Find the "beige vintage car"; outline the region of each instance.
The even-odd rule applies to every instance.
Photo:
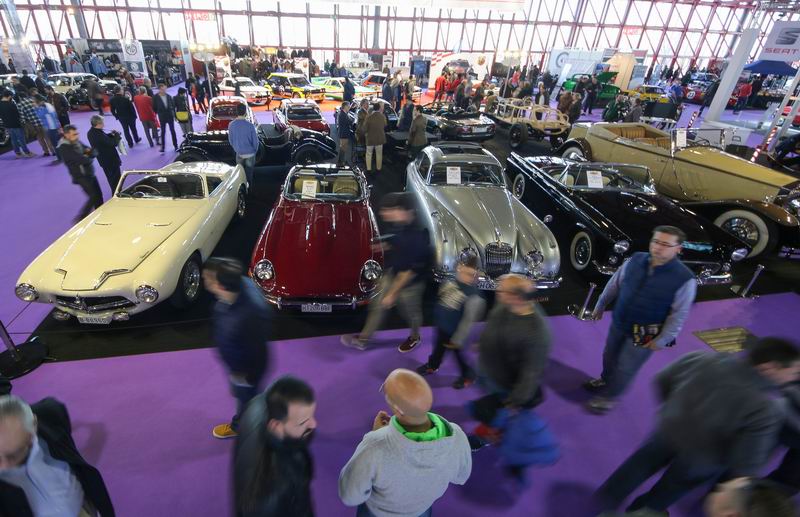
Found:
[[[746,241],[752,246],[751,257],[772,252],[778,247],[780,256],[800,259],[800,181],[792,176],[748,161],[709,145],[698,136],[685,142],[674,135],[640,123],[578,123],[573,126],[568,139],[558,151],[562,156],[575,159],[582,158],[595,161],[644,165],[650,169],[658,191],[680,202],[685,206],[713,221],[717,225]]]

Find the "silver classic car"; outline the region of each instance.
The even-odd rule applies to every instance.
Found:
[[[429,230],[435,249],[435,276],[439,281],[454,275],[456,264],[470,255],[478,256],[479,266],[478,288],[488,290],[495,290],[497,277],[507,273],[518,273],[533,279],[540,289],[557,287],[560,282],[559,274],[560,255],[556,240],[549,229],[507,190],[502,165],[492,154],[475,143],[449,142],[426,147],[407,167],[406,190],[414,194],[420,223]]]

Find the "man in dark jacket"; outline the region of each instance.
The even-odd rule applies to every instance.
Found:
[[[174,148],[177,150],[177,138],[175,128],[175,119],[174,115],[175,111],[174,100],[166,91],[166,84],[160,82],[159,87],[159,94],[152,97],[152,105],[153,111],[157,114],[161,128],[161,153],[165,153],[166,133],[167,127],[169,127]]]
[[[690,353],[661,371],[655,378],[656,392],[662,403],[655,431],[609,478],[598,490],[598,499],[606,510],[614,510],[640,485],[654,473],[666,467],[665,472],[649,491],[635,499],[626,510],[631,512],[643,509],[662,512],[694,488],[726,474],[732,478],[755,476],[770,457],[784,418],[783,405],[772,396],[779,386],[798,381],[800,377],[800,350],[788,341],[776,338],[763,338],[750,347],[743,357],[705,352]]]
[[[34,156],[27,147],[25,135],[20,114],[17,106],[10,91],[5,88],[0,95],[0,119],[9,133],[10,140],[15,153],[17,157],[30,157]]]
[[[481,377],[479,381],[489,393],[499,395],[507,408],[528,408],[534,406],[540,398],[539,392],[543,373],[548,361],[551,341],[551,334],[543,310],[532,298],[536,288],[531,281],[519,275],[510,274],[501,277],[497,290],[497,303],[490,313],[480,337],[478,364]]]
[[[94,150],[96,154],[98,164],[101,166],[108,181],[112,194],[116,191],[118,185],[121,177],[121,160],[117,148],[122,136],[117,130],[106,134],[103,130],[104,126],[104,117],[96,115],[91,118],[91,128],[87,134],[87,138],[90,145]]]
[[[91,105],[97,109],[100,115],[104,115],[103,104],[103,93],[102,88],[98,81],[90,77],[86,82],[86,86],[87,94],[90,100]]]
[[[365,350],[370,339],[380,326],[386,314],[393,306],[398,305],[410,326],[410,335],[397,349],[402,353],[410,352],[421,342],[420,329],[422,322],[422,298],[425,288],[427,274],[431,267],[432,251],[428,231],[415,223],[416,213],[415,203],[409,192],[393,192],[382,197],[380,213],[388,228],[388,235],[382,238],[383,242],[385,268],[378,290],[380,294],[371,299],[369,306],[369,313],[364,326],[358,335],[343,335],[341,339],[343,345],[361,350]]]
[[[314,415],[316,404],[312,388],[302,380],[287,376],[277,379],[265,392],[253,397],[240,419],[240,433],[236,441],[234,456],[234,489],[235,513],[237,517],[314,517],[310,488],[310,484],[313,477],[313,464],[308,446],[317,425]]]
[[[30,406],[16,396],[7,395],[0,397],[0,442],[4,447],[4,457],[0,466],[0,516],[33,517],[39,515],[98,515],[102,517],[113,517],[115,512],[106,487],[100,472],[82,457],[73,440],[70,418],[65,406],[54,398],[47,398]]]
[[[71,123],[69,115],[70,107],[69,101],[63,93],[56,92],[52,87],[48,86],[46,92],[49,102],[54,106],[58,120],[62,127],[69,125]]]
[[[44,78],[44,74],[42,72],[38,72],[36,78],[34,82],[37,90],[40,95],[46,95],[47,83]]]
[[[353,124],[349,114],[351,102],[345,100],[342,104],[336,120],[338,137],[339,137],[339,149],[337,159],[337,165],[342,167],[345,163],[352,164],[351,143],[354,138]]]
[[[110,107],[112,115],[119,121],[122,126],[125,137],[129,147],[133,147],[134,144],[141,142],[141,138],[139,137],[136,125],[137,116],[135,108],[132,101],[128,97],[124,95],[121,87],[117,87],[110,101]]]
[[[187,78],[185,81],[185,87],[191,100],[191,104],[195,114],[199,113],[195,98],[193,94],[197,81],[194,75],[191,72],[187,74]]]
[[[21,77],[19,79],[21,84],[25,86],[28,90],[36,88],[35,80],[30,76],[27,69],[23,69]]]
[[[245,270],[239,262],[233,259],[213,257],[206,262],[203,273],[204,286],[218,299],[213,316],[213,338],[223,362],[228,370],[231,390],[237,401],[237,410],[230,423],[215,426],[212,433],[214,437],[222,439],[237,436],[239,418],[245,406],[258,392],[261,381],[267,371],[268,363],[267,343],[272,317],[272,313],[260,290],[251,279],[243,276]]]
[[[391,78],[388,74],[384,81],[382,88],[382,98],[386,101],[393,106],[395,99],[395,89],[391,87]]]
[[[76,127],[71,124],[63,128],[63,137],[59,143],[58,148],[59,155],[69,171],[73,183],[79,185],[89,197],[76,217],[75,221],[82,219],[94,209],[100,207],[103,202],[101,189],[94,172],[93,164],[94,156],[92,149],[82,144],[79,140],[79,135]]]
[[[612,409],[633,380],[636,374],[652,353],[673,345],[687,317],[696,293],[696,280],[692,271],[682,263],[678,257],[686,236],[680,229],[672,226],[659,226],[654,229],[648,253],[636,253],[615,272],[601,294],[593,312],[593,319],[601,318],[605,307],[616,298],[611,327],[609,331],[603,355],[603,370],[601,376],[585,383],[584,388],[598,395],[587,402],[587,410],[600,415]]]
[[[349,77],[345,77],[343,88],[343,100],[346,102],[353,102],[355,95],[355,87]]]

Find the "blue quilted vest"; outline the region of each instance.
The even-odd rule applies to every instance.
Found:
[[[663,324],[669,314],[676,292],[690,279],[694,277],[694,273],[676,258],[664,265],[653,268],[652,273],[648,275],[649,263],[649,254],[644,252],[635,253],[626,266],[625,273],[615,305],[613,313],[613,324],[628,335],[632,335],[632,325]]]

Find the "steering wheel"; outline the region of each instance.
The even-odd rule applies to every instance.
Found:
[[[137,184],[133,189],[133,193],[138,193],[145,194],[144,190],[148,189],[157,195],[161,196],[161,192],[153,186],[144,184]]]

